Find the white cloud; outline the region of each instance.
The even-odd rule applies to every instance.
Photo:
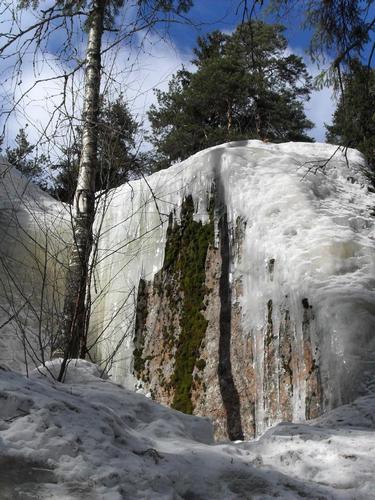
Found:
[[[133,38],[132,43],[107,52],[103,59],[104,75],[102,89],[115,96],[122,92],[128,100],[129,107],[137,120],[144,123],[145,128],[149,127],[146,113],[150,106],[156,102],[155,89],[167,90],[170,77],[183,65],[191,70],[191,54],[181,53],[172,43],[153,34],[148,34],[147,38],[143,40],[140,35]],[[29,122],[29,136],[32,143],[36,142],[49,122],[53,112],[62,102],[63,80],[56,80],[37,84],[19,104],[16,112],[10,119],[8,125],[8,139],[13,138],[20,127]],[[320,91],[314,91],[305,106],[306,115],[316,124],[311,134],[317,141],[324,142],[325,134],[324,123],[330,123],[335,106],[331,89],[326,88]],[[39,58],[41,62],[35,66],[31,60],[24,65],[21,85],[17,86],[15,97],[19,96],[36,81],[53,77],[67,69],[51,53]],[[61,108],[62,114],[59,118],[64,117],[64,114],[73,115],[79,120],[82,101],[83,71],[81,70],[75,74],[74,83],[70,86],[65,107]],[[288,48],[288,52],[297,53],[304,58],[310,73],[315,77],[318,73],[318,68],[307,61],[305,55],[299,50]],[[58,118],[56,114],[46,133],[47,137],[52,137]],[[61,145],[66,137],[66,128],[62,127],[58,139]],[[82,35],[79,40],[78,53],[83,55]],[[10,95],[10,85],[1,89]]]
[[[13,103],[19,99],[26,90],[31,89],[19,103],[7,122],[7,132],[6,139],[10,145],[19,129],[28,123],[28,134],[30,142],[34,143],[40,139],[41,132],[45,130],[45,137],[51,139],[55,133],[56,126],[62,119],[65,123],[59,127],[57,141],[60,147],[66,138],[67,117],[75,116],[74,124],[78,123],[81,113],[83,90],[83,70],[78,71],[75,75],[73,83],[70,79],[65,105],[61,106],[63,99],[63,79],[51,80],[54,76],[61,75],[70,68],[61,64],[52,54],[38,53],[39,64],[35,66],[31,60],[24,63],[22,70],[22,82],[14,86],[14,81],[2,86],[3,102],[9,101],[5,105],[9,110]],[[123,92],[128,102],[130,109],[138,121],[145,124],[146,129],[149,126],[146,113],[152,103],[156,102],[154,89],[166,90],[171,76],[183,65],[190,67],[189,56],[181,53],[169,42],[151,34],[144,42],[140,36],[136,37],[131,45],[108,51],[103,58],[104,76],[102,82],[102,91],[113,97]],[[42,81],[34,86],[37,79]]]
[[[20,128],[28,124],[28,133],[30,141],[34,143],[40,139],[44,142],[53,136],[56,128],[61,121],[65,121],[72,113],[75,95],[71,87],[75,83],[71,82],[64,90],[64,79],[55,77],[62,75],[66,69],[57,62],[52,55],[44,54],[43,57],[50,61],[35,68],[31,60],[23,65],[22,80],[15,89],[8,87],[8,93],[9,108],[16,103],[16,107],[14,111],[9,117],[7,124],[7,137],[10,142]]]
[[[5,129],[5,145],[11,145],[19,128],[28,125],[28,135],[31,143],[35,143],[41,139],[44,131],[48,137],[52,136],[52,131],[58,121],[58,115],[60,111],[60,117],[71,113],[74,93],[68,91],[65,97],[65,107],[60,107],[63,99],[63,79],[55,79],[57,75],[62,75],[70,69],[59,57],[53,54],[52,47],[52,42],[56,45],[63,43],[63,33],[56,32],[57,36],[46,37],[39,47],[33,39],[34,31],[17,40],[1,54],[0,65],[0,92],[1,108],[0,121],[1,133]],[[17,8],[15,1],[9,1],[2,13],[1,27],[2,31],[15,35],[21,30],[38,22],[38,12],[30,9],[24,10]],[[46,8],[54,3],[52,0],[45,0],[41,6]],[[49,28],[53,31],[53,22]],[[3,39],[2,44],[7,40]]]
[[[333,89],[330,87],[325,87],[320,90],[314,90],[311,94],[310,100],[305,103],[305,111],[306,115],[316,126],[308,133],[318,142],[325,142],[325,137],[326,131],[325,124],[331,124],[332,120],[332,116],[336,106],[333,96]],[[288,47],[286,50],[286,54],[295,54],[303,58],[309,73],[313,78],[317,77],[321,71],[317,64],[310,61],[303,49]]]
[[[331,124],[332,120],[332,115],[335,109],[335,104],[333,98],[333,92],[331,88],[323,88],[325,89],[313,91],[311,95],[311,99],[305,105],[305,111],[308,118],[316,124],[313,130],[312,128],[311,134],[317,142],[325,142],[325,137],[326,129],[324,124]]]
[[[105,68],[111,68],[111,93],[123,92],[134,115],[147,126],[148,124],[146,113],[151,104],[156,104],[155,89],[166,90],[171,77],[183,65],[189,69],[191,65],[189,60],[191,56],[180,52],[172,43],[162,39],[155,35],[150,35],[139,49],[142,40],[138,38],[138,44],[131,47],[122,48],[109,58],[104,61]]]

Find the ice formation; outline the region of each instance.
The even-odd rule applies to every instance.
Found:
[[[150,283],[163,266],[169,216],[179,221],[181,206],[188,195],[192,195],[195,207],[194,218],[207,224],[209,201],[214,188],[222,203],[215,211],[215,244],[219,245],[218,213],[225,209],[230,247],[228,281],[232,288],[231,299],[239,309],[240,326],[232,343],[231,359],[235,385],[241,371],[249,373],[248,385],[254,385],[250,396],[257,433],[277,421],[288,419],[299,421],[350,400],[371,389],[375,371],[374,205],[375,199],[362,172],[364,164],[362,156],[354,150],[342,151],[331,145],[298,143],[268,144],[258,141],[225,144],[203,151],[183,162],[142,180],[136,181],[112,191],[97,221],[96,230],[100,235],[93,293],[94,304],[91,328],[92,339],[98,337],[97,354],[99,360],[107,360],[110,353],[117,353],[108,363],[114,380],[134,389],[136,382],[133,373],[133,342],[137,288],[141,278]],[[249,357],[244,368],[242,359],[236,359],[236,350]],[[207,359],[205,371],[212,360]],[[247,400],[240,395],[242,405]],[[322,168],[328,158],[332,159]]]
[[[95,225],[95,236],[98,241],[95,270],[91,286],[92,310],[89,339],[97,360],[113,380],[169,405],[211,417],[217,438],[252,437],[281,420],[302,421],[375,390],[375,344],[374,215],[375,197],[363,173],[363,157],[355,150],[342,151],[331,145],[296,143],[274,145],[256,141],[224,144],[201,152],[167,170],[117,188],[103,197]],[[24,180],[18,173],[4,164],[1,180],[0,298],[1,302],[0,362],[24,371],[26,360],[31,370],[40,360],[38,348],[55,329],[57,317],[61,313],[67,244],[70,238],[69,210]],[[192,318],[187,318],[186,291],[181,284],[188,276],[175,263],[181,258],[178,238],[184,230],[186,223],[202,238],[200,229],[213,224],[213,236],[203,232],[203,242],[191,241],[192,260],[196,244],[208,244],[202,286],[205,296]],[[192,335],[203,325],[205,329],[194,341],[200,344],[181,353],[181,336]],[[192,203],[195,225],[184,216],[188,200]],[[183,331],[183,321],[192,323]],[[34,353],[28,361],[25,351]],[[171,253],[165,258],[166,244]],[[169,269],[165,260],[173,262]]]
[[[32,369],[43,361],[43,355],[40,350],[40,345],[48,344],[47,338],[56,334],[57,319],[60,312],[65,281],[66,253],[68,243],[71,239],[69,208],[55,200],[21,175],[16,169],[5,162],[0,161],[0,330],[0,362],[22,371]],[[46,360],[51,353],[46,349]]]

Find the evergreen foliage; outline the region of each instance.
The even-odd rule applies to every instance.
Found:
[[[151,140],[156,149],[156,168],[163,168],[176,161],[182,160],[202,149],[228,141],[255,138],[273,142],[296,141],[311,141],[306,132],[314,125],[306,118],[303,107],[303,100],[308,99],[311,88],[311,79],[301,58],[286,52],[287,42],[283,34],[284,28],[279,25],[270,25],[260,22],[249,22],[239,26],[231,36],[216,31],[204,38],[199,38],[194,52],[195,58],[192,62],[197,68],[196,72],[190,72],[183,68],[173,76],[167,92],[157,91],[158,106],[152,106],[148,114],[152,128]]]
[[[302,15],[304,28],[310,28],[312,32],[310,43],[310,55],[314,58],[319,58],[323,59],[328,55],[334,58],[333,66],[337,67],[340,63],[347,63],[354,57],[359,55],[361,51],[373,38],[375,23],[372,8],[375,0],[301,0],[297,3],[293,0],[270,0],[269,6],[271,10],[278,12],[282,16],[287,15],[294,11]]]
[[[357,60],[352,60],[349,67],[350,71],[343,77],[343,91],[340,95],[336,111],[333,116],[333,124],[327,127],[327,133],[326,137],[328,142],[356,148],[360,150],[365,156],[373,171],[375,168],[375,70],[363,65]]]
[[[7,161],[19,171],[28,179],[43,189],[46,189],[47,185],[45,178],[45,167],[48,159],[43,155],[35,156],[35,146],[30,143],[27,135],[26,128],[20,128],[15,140],[16,144],[14,148],[6,148],[6,155]]]
[[[122,94],[113,103],[102,97],[98,122],[98,159],[95,182],[95,189],[99,191],[114,188],[128,181],[130,177],[139,176],[139,172],[145,170],[141,165],[141,158],[135,154],[135,138],[140,125],[132,118]],[[82,130],[78,128],[75,141],[71,147],[66,149],[63,161],[54,167],[58,171],[53,194],[64,202],[71,202],[76,188],[81,150],[81,140]]]

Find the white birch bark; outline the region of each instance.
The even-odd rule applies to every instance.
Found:
[[[73,216],[73,225],[74,241],[72,245],[69,264],[66,295],[61,333],[64,346],[64,352],[65,364],[67,358],[78,357],[84,357],[86,352],[85,326],[86,308],[86,295],[90,252],[92,247],[92,230],[94,215],[95,182],[97,158],[97,125],[99,106],[101,67],[101,48],[106,0],[94,0],[89,21],[88,42],[86,56],[82,148],[77,186],[74,199]],[[63,374],[64,365],[61,372],[61,377]]]

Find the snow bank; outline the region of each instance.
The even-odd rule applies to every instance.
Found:
[[[375,397],[362,399],[310,425],[281,424],[271,429],[260,439],[254,442],[213,444],[211,424],[205,419],[185,415],[158,405],[144,397],[97,377],[96,368],[77,364],[77,372],[86,374],[80,382],[60,384],[47,379],[28,379],[4,368],[0,368],[0,498],[5,499],[78,500],[163,499],[212,499],[277,498],[371,499],[375,490],[375,458],[374,423]]]
[[[82,383],[86,381],[90,381],[96,378],[101,378],[106,379],[107,375],[96,365],[82,359],[71,359],[67,361],[63,382],[71,384]],[[62,362],[64,361],[61,357],[47,362],[43,365],[36,368],[29,374],[31,378],[45,379],[46,377],[54,381],[58,379]]]

